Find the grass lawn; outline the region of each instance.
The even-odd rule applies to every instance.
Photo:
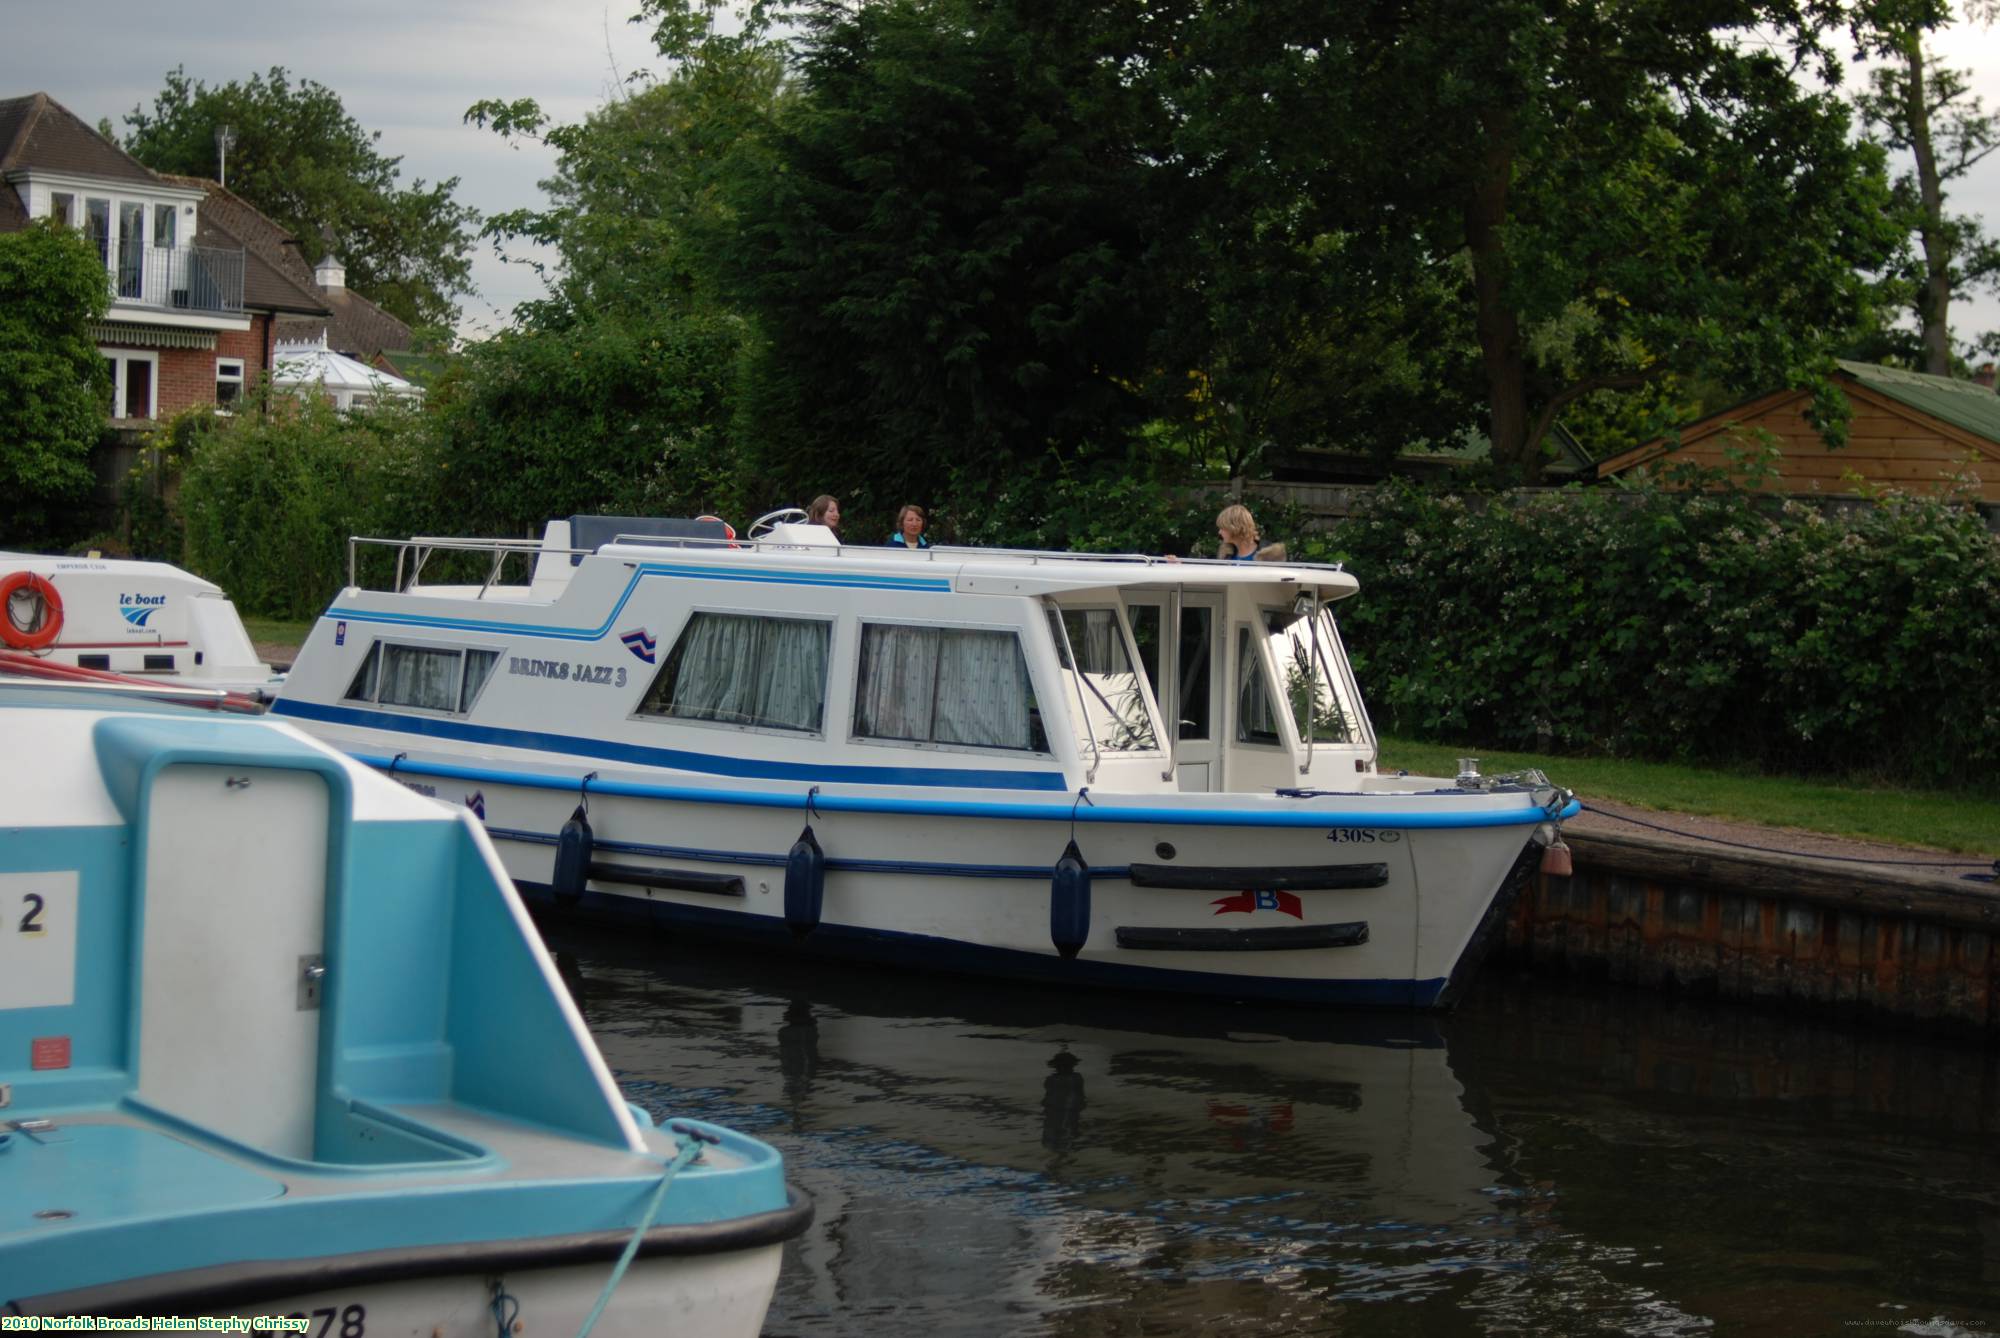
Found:
[[[1446,776],[1455,774],[1457,756],[1478,755],[1482,772],[1491,775],[1534,766],[1587,801],[1597,798],[1663,810],[1974,854],[2000,854],[2000,795],[1959,791],[1911,790],[1842,785],[1662,763],[1498,753],[1390,738],[1381,739],[1381,769]]]
[[[295,654],[310,632],[316,620],[283,620],[252,617],[244,617],[242,621],[250,640],[257,646],[275,649],[283,647]]]

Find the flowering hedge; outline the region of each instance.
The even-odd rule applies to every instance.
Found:
[[[1926,782],[1989,785],[2000,750],[2000,542],[1971,509],[1944,500],[1891,497],[1838,514],[1739,493],[1692,493],[1645,486],[1471,499],[1386,485],[1313,556],[1342,558],[1361,580],[1361,594],[1341,609],[1344,630],[1380,730],[1442,740]]]

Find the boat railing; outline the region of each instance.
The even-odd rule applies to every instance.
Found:
[[[400,592],[422,584],[423,569],[436,552],[483,553],[490,558],[478,597],[482,599],[504,574],[509,557],[523,556],[532,564],[545,554],[573,560],[598,552],[595,548],[549,546],[541,540],[424,536],[396,539],[351,536],[349,542],[348,586],[358,588],[361,545],[396,549],[394,591]],[[951,545],[940,545],[913,551],[899,550],[901,556],[926,561],[1008,559],[1032,565],[1047,561],[1150,567],[1170,565],[1240,569],[1240,564],[1231,560],[1132,553],[1101,553]],[[617,545],[836,555],[881,556],[890,550],[886,545],[803,545],[790,539],[616,534],[609,542]],[[1282,565],[1338,572],[1344,564],[1290,562]]]
[[[544,553],[566,556],[587,554],[590,550],[547,548],[537,539],[484,539],[455,537],[417,536],[405,539],[387,539],[350,535],[348,547],[348,586],[358,589],[362,547],[395,549],[395,574],[391,589],[398,593],[421,585],[424,568],[436,552],[484,554],[489,558],[477,598],[483,598],[504,575],[508,558],[519,556],[529,559],[530,565]]]

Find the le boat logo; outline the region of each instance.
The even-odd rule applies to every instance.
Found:
[[[644,627],[623,633],[619,639],[634,655],[644,662],[650,664],[655,663],[657,642]]]
[[[163,595],[146,595],[121,593],[119,597],[119,611],[128,624],[141,628],[147,627],[149,618],[165,604],[167,596]]]
[[[482,790],[465,797],[464,806],[483,822],[486,816],[485,803]]]
[[[1253,913],[1259,910],[1276,910],[1298,919],[1303,919],[1303,903],[1296,894],[1280,890],[1249,890],[1214,900],[1211,904],[1217,908],[1214,915],[1238,912]]]

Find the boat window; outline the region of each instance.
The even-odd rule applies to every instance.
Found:
[[[638,709],[643,714],[801,732],[818,732],[822,728],[831,625],[823,621],[697,612],[692,615]]]
[[[1236,650],[1237,673],[1236,696],[1236,738],[1239,742],[1274,745],[1282,743],[1269,685],[1248,626],[1238,625]]]
[[[863,624],[855,708],[855,736],[863,738],[1046,752],[1050,749],[1017,634],[1011,631]]]
[[[372,702],[375,698],[380,661],[380,642],[370,645],[366,656],[345,694],[346,699]]]
[[[1362,741],[1355,716],[1345,710],[1336,692],[1337,679],[1332,671],[1334,642],[1330,613],[1322,609],[1307,617],[1290,611],[1266,610],[1264,616],[1269,644],[1301,741],[1308,736],[1308,715],[1311,723],[1310,735],[1315,742],[1352,743]]]
[[[460,651],[386,643],[382,647],[382,664],[377,700],[381,704],[451,712],[458,706],[462,655]]]
[[[1188,741],[1205,741],[1211,737],[1211,637],[1214,609],[1199,605],[1183,606],[1179,645],[1179,738]]]
[[[1140,678],[1130,655],[1115,609],[1066,609],[1058,610],[1048,610],[1059,662],[1067,675],[1072,700],[1079,696],[1089,721],[1079,723],[1079,741],[1087,751],[1094,735],[1097,750],[1137,751],[1157,748],[1157,739],[1145,701]],[[1070,663],[1069,653],[1073,652],[1078,663]]]
[[[344,694],[344,700],[461,714],[468,712],[497,665],[499,651],[413,646],[379,641],[372,644]]]
[[[491,675],[499,657],[499,652],[490,650],[468,650],[466,654],[464,678],[458,709],[462,712],[469,712],[479,693]]]

